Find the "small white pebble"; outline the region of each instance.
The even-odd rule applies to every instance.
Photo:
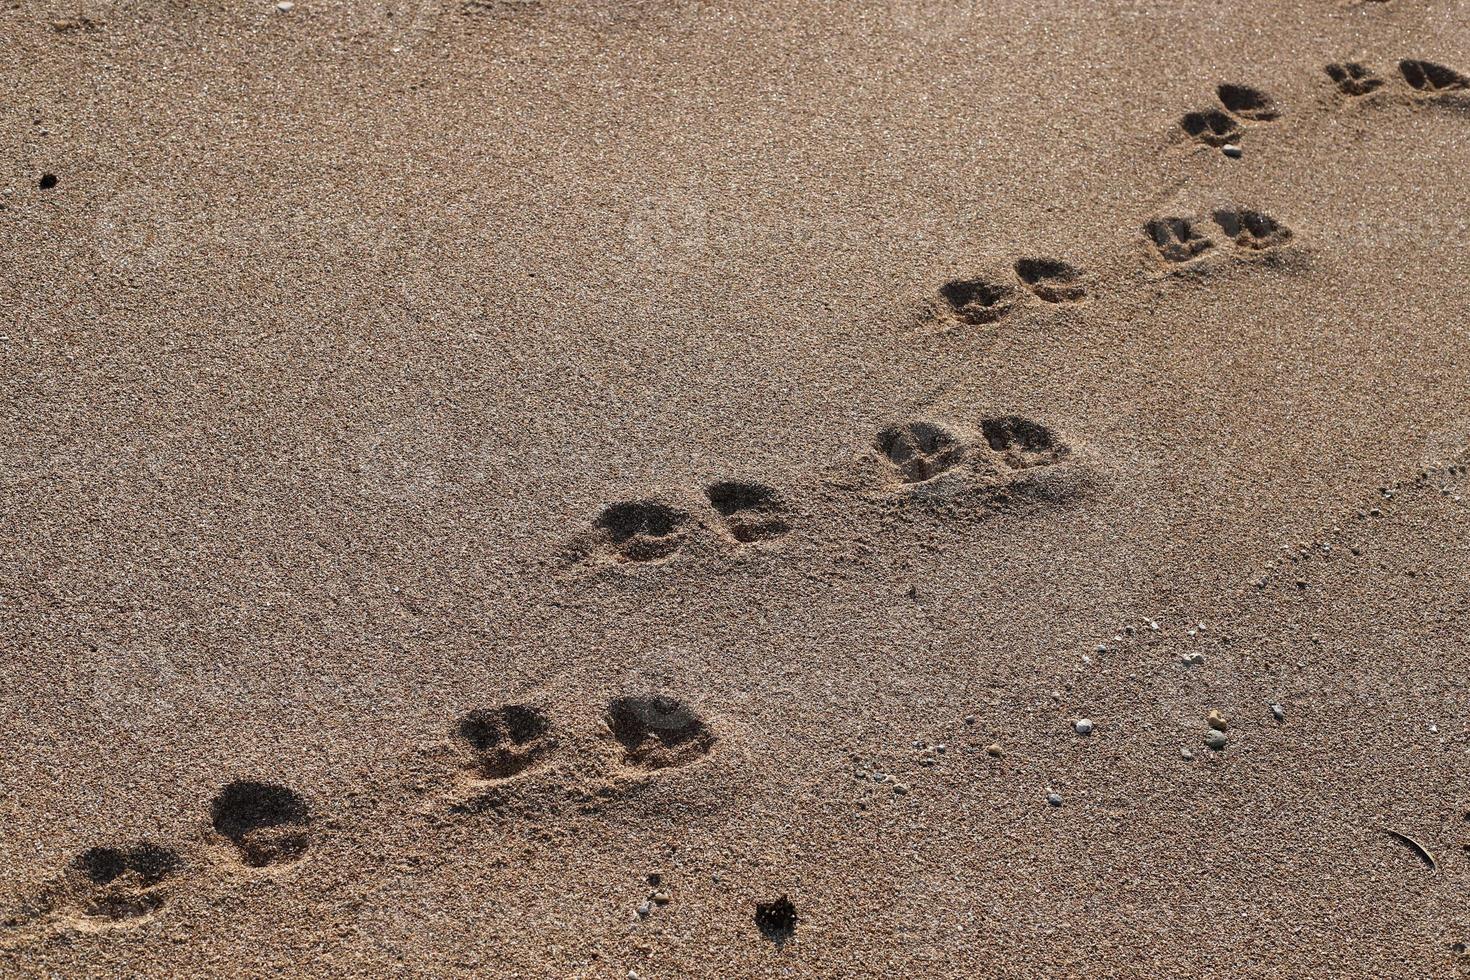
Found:
[[[1094,726],[1092,720],[1085,718],[1079,718],[1074,723],[1074,729],[1077,734],[1082,736],[1086,736],[1092,733]]]
[[[289,0],[282,0],[276,4],[276,9],[281,12],[290,12],[294,7],[294,3]]]
[[[1240,159],[1243,153],[1242,149],[1238,144],[1228,143],[1222,147],[1222,153],[1227,157],[1233,159]]]
[[[1187,748],[1181,748],[1180,753],[1181,757],[1185,760],[1192,760],[1194,756],[1193,752]]]

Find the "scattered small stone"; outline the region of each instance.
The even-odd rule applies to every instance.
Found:
[[[668,905],[671,900],[671,896],[668,891],[660,889],[652,894],[651,898],[654,903],[661,906]]]
[[[1285,714],[1283,706],[1278,703],[1274,703],[1269,706],[1273,717],[1276,721],[1281,722],[1285,720]]]
[[[988,756],[998,758],[1005,754],[1002,748],[999,744],[993,743],[988,745],[985,750]]]
[[[1205,744],[1211,749],[1217,751],[1221,751],[1225,749],[1228,743],[1227,736],[1221,731],[1212,729],[1205,734]]]
[[[976,720],[975,715],[966,715],[963,720],[965,725],[971,725],[975,724]]]
[[[871,777],[874,782],[881,783],[885,782],[888,778],[887,774],[876,772]]]
[[[900,783],[895,783],[893,787],[893,792],[897,795],[906,795],[909,791],[907,785]]]
[[[1194,758],[1194,754],[1191,749],[1187,748],[1181,748],[1180,753],[1181,757],[1185,760],[1191,760]]]
[[[1086,736],[1092,733],[1094,726],[1092,720],[1085,718],[1079,718],[1074,723],[1074,729],[1077,734],[1082,736]]]
[[[640,904],[637,910],[637,915],[641,918],[647,918],[651,913],[652,909],[652,905],[650,901],[646,900]]]
[[[1212,709],[1207,716],[1207,722],[1210,728],[1222,732],[1226,730],[1228,726],[1228,722],[1221,712],[1217,709]]]
[[[1222,153],[1227,157],[1233,159],[1240,159],[1243,153],[1242,149],[1239,145],[1232,143],[1227,143],[1222,146]]]
[[[940,743],[932,747],[934,751],[939,754],[943,754],[946,752],[947,748],[946,744]]]
[[[1048,793],[1046,798],[1049,805],[1053,807],[1061,807],[1063,804],[1063,800],[1060,794],[1059,794],[1054,791]]]
[[[282,0],[276,4],[276,9],[281,12],[284,13],[291,11],[294,7],[294,3],[289,0]]]

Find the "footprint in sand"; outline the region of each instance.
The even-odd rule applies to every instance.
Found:
[[[1423,60],[1407,59],[1400,61],[1398,65],[1401,76],[1410,87],[1423,95],[1432,96],[1460,93],[1470,90],[1470,79],[1459,72],[1440,64]]]
[[[1214,210],[1209,218],[1226,241],[1236,247],[1238,255],[1273,252],[1292,241],[1293,233],[1289,227],[1266,213],[1248,208],[1227,207]],[[1170,216],[1150,219],[1144,226],[1146,237],[1158,259],[1169,265],[1189,264],[1215,250],[1216,240],[1205,230],[1204,222],[1194,217]]]
[[[1008,314],[1016,301],[1016,291],[1010,284],[981,277],[954,279],[940,287],[937,301],[932,304],[931,315],[942,327],[975,326],[996,322]]]
[[[63,875],[27,902],[3,923],[7,929],[50,923],[86,931],[133,926],[151,918],[166,905],[171,887],[184,866],[178,852],[150,842],[97,846],[79,853],[68,865]]]
[[[1025,498],[1059,501],[1073,498],[1090,484],[1092,477],[1089,467],[1057,466],[1072,461],[1074,450],[1049,427],[1025,416],[1010,414],[983,418],[977,430],[923,420],[894,424],[881,431],[875,441],[875,454],[886,475],[878,476],[888,494],[897,489],[904,499],[951,505],[966,502],[983,511],[1003,506],[1013,491]]]
[[[1215,147],[1239,142],[1244,133],[1244,125],[1275,121],[1281,114],[1273,99],[1260,90],[1249,86],[1231,83],[1221,83],[1215,92],[1221,105],[1187,113],[1179,120],[1179,127],[1188,138]]]
[[[1047,426],[1019,415],[1008,415],[982,421],[982,432],[988,445],[1010,469],[1019,470],[1059,463],[1067,458],[1071,451]]]
[[[1359,62],[1342,62],[1326,65],[1324,70],[1340,93],[1353,98],[1363,97],[1380,88],[1385,84],[1385,80]]]
[[[686,765],[708,754],[717,742],[716,736],[696,710],[680,699],[666,695],[630,696],[616,697],[605,710],[604,722],[609,736],[618,748],[621,764],[627,768],[649,771]]]
[[[1281,114],[1274,101],[1262,91],[1249,86],[1227,83],[1223,83],[1217,87],[1217,96],[1224,108],[1237,118],[1254,122],[1269,122],[1277,119]]]
[[[688,513],[669,504],[655,499],[644,499],[613,504],[603,510],[594,523],[593,536],[587,551],[598,554],[615,562],[644,563],[660,561],[674,555],[684,544],[691,521]]]
[[[1291,230],[1269,215],[1249,209],[1223,208],[1213,212],[1212,218],[1228,240],[1240,248],[1252,251],[1262,251],[1279,247],[1287,243],[1293,237]]]
[[[1045,258],[1024,258],[1016,261],[1014,267],[1017,277],[1030,291],[1044,302],[1054,304],[1069,304],[1082,302],[1088,296],[1081,270],[1076,267],[1055,259]]]
[[[478,781],[495,781],[509,779],[535,768],[556,745],[549,719],[540,709],[528,705],[512,704],[489,709],[475,709],[463,716],[455,728],[456,744],[462,754],[464,768]]]
[[[789,532],[788,508],[780,495],[770,487],[752,481],[728,480],[714,483],[706,488],[706,495],[711,505],[719,515],[727,532],[737,543],[746,544],[778,538]]]
[[[1198,258],[1214,247],[1214,243],[1204,234],[1193,219],[1179,216],[1154,217],[1145,223],[1144,230],[1159,259],[1170,264],[1186,263]]]
[[[245,866],[256,868],[291,864],[300,860],[309,847],[312,818],[308,802],[293,790],[277,784],[250,780],[231,782],[217,794],[211,804],[211,824],[216,835],[233,845],[236,859]]]
[[[879,432],[875,440],[875,448],[893,467],[905,483],[917,483],[927,481],[951,469],[964,460],[966,452],[965,444],[959,434],[944,426],[926,421],[912,421],[888,426]]]
[[[1243,131],[1236,119],[1219,109],[1213,109],[1189,112],[1180,118],[1179,125],[1182,131],[1191,138],[1207,145],[1217,147],[1239,141]]]

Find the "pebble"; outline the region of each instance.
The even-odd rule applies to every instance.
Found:
[[[1046,798],[1049,805],[1053,807],[1061,807],[1063,804],[1063,800],[1060,794],[1053,791],[1048,793]]]
[[[1242,155],[1243,151],[1239,145],[1231,143],[1227,143],[1222,148],[1222,153],[1227,157],[1233,159],[1239,159]]]
[[[1207,746],[1213,750],[1218,751],[1224,750],[1228,743],[1227,736],[1221,731],[1211,729],[1205,736],[1205,742]]]
[[[664,890],[658,890],[653,893],[651,897],[654,903],[661,906],[670,904],[671,898],[670,893]]]
[[[975,724],[976,719],[974,715],[966,715],[963,720],[966,725],[971,725]]]
[[[640,918],[645,918],[652,913],[652,905],[650,901],[646,900],[637,908],[637,913]]]
[[[1274,719],[1279,722],[1284,721],[1285,717],[1284,707],[1278,703],[1273,703],[1270,707],[1271,712]]]
[[[896,783],[893,787],[893,792],[897,795],[905,795],[910,791],[906,784]]]
[[[1001,757],[1004,753],[1002,748],[999,744],[993,743],[986,747],[985,751],[989,756],[997,758]]]
[[[1075,721],[1074,725],[1074,729],[1078,735],[1086,736],[1091,734],[1094,726],[1092,721],[1086,718],[1082,718]]]
[[[294,7],[294,3],[289,0],[282,0],[276,4],[276,9],[283,13],[291,11]]]
[[[1180,753],[1181,757],[1185,760],[1192,760],[1194,757],[1194,753],[1186,747],[1187,748],[1181,748]]]
[[[1225,731],[1228,727],[1228,722],[1221,712],[1217,709],[1213,709],[1208,713],[1207,722],[1210,728],[1220,732]]]

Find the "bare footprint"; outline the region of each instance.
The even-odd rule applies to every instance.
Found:
[[[1428,61],[1406,59],[1399,62],[1399,71],[1408,85],[1417,91],[1429,95],[1463,91],[1470,88],[1470,78],[1448,67]]]
[[[730,480],[715,483],[706,488],[706,494],[711,504],[719,514],[728,532],[738,543],[749,543],[781,537],[790,531],[785,503],[774,490],[761,484],[749,481]]]
[[[1380,88],[1385,84],[1383,79],[1359,62],[1343,62],[1326,65],[1324,70],[1341,94],[1356,98],[1364,96]]]
[[[610,735],[620,748],[622,764],[631,769],[654,770],[686,765],[709,753],[715,744],[716,737],[696,711],[682,700],[667,695],[619,696],[608,705],[604,720]]]
[[[1024,258],[1017,261],[1014,266],[1017,277],[1037,296],[1045,302],[1058,304],[1079,302],[1086,298],[1087,292],[1082,280],[1082,274],[1079,269],[1061,261],[1047,258]]]
[[[535,707],[513,704],[490,709],[474,709],[461,718],[454,731],[465,757],[465,767],[479,780],[502,780],[510,778],[534,768],[555,745],[549,720],[544,713]]]
[[[1229,208],[1217,210],[1211,215],[1226,237],[1238,247],[1254,251],[1262,251],[1279,247],[1289,241],[1293,234],[1291,230],[1270,216],[1254,210]]]
[[[250,780],[229,783],[215,797],[211,805],[211,824],[216,834],[233,844],[239,861],[246,866],[257,868],[294,863],[302,858],[309,846],[312,817],[307,801],[293,790],[277,784]]]
[[[1144,224],[1145,231],[1159,258],[1165,262],[1173,264],[1184,263],[1197,258],[1214,247],[1214,243],[1198,229],[1194,221],[1185,217],[1170,216],[1153,218]]]
[[[935,423],[924,421],[914,421],[889,426],[881,431],[874,442],[876,450],[890,462],[905,483],[923,482],[949,470],[964,460],[965,454],[965,443],[954,431]]]

